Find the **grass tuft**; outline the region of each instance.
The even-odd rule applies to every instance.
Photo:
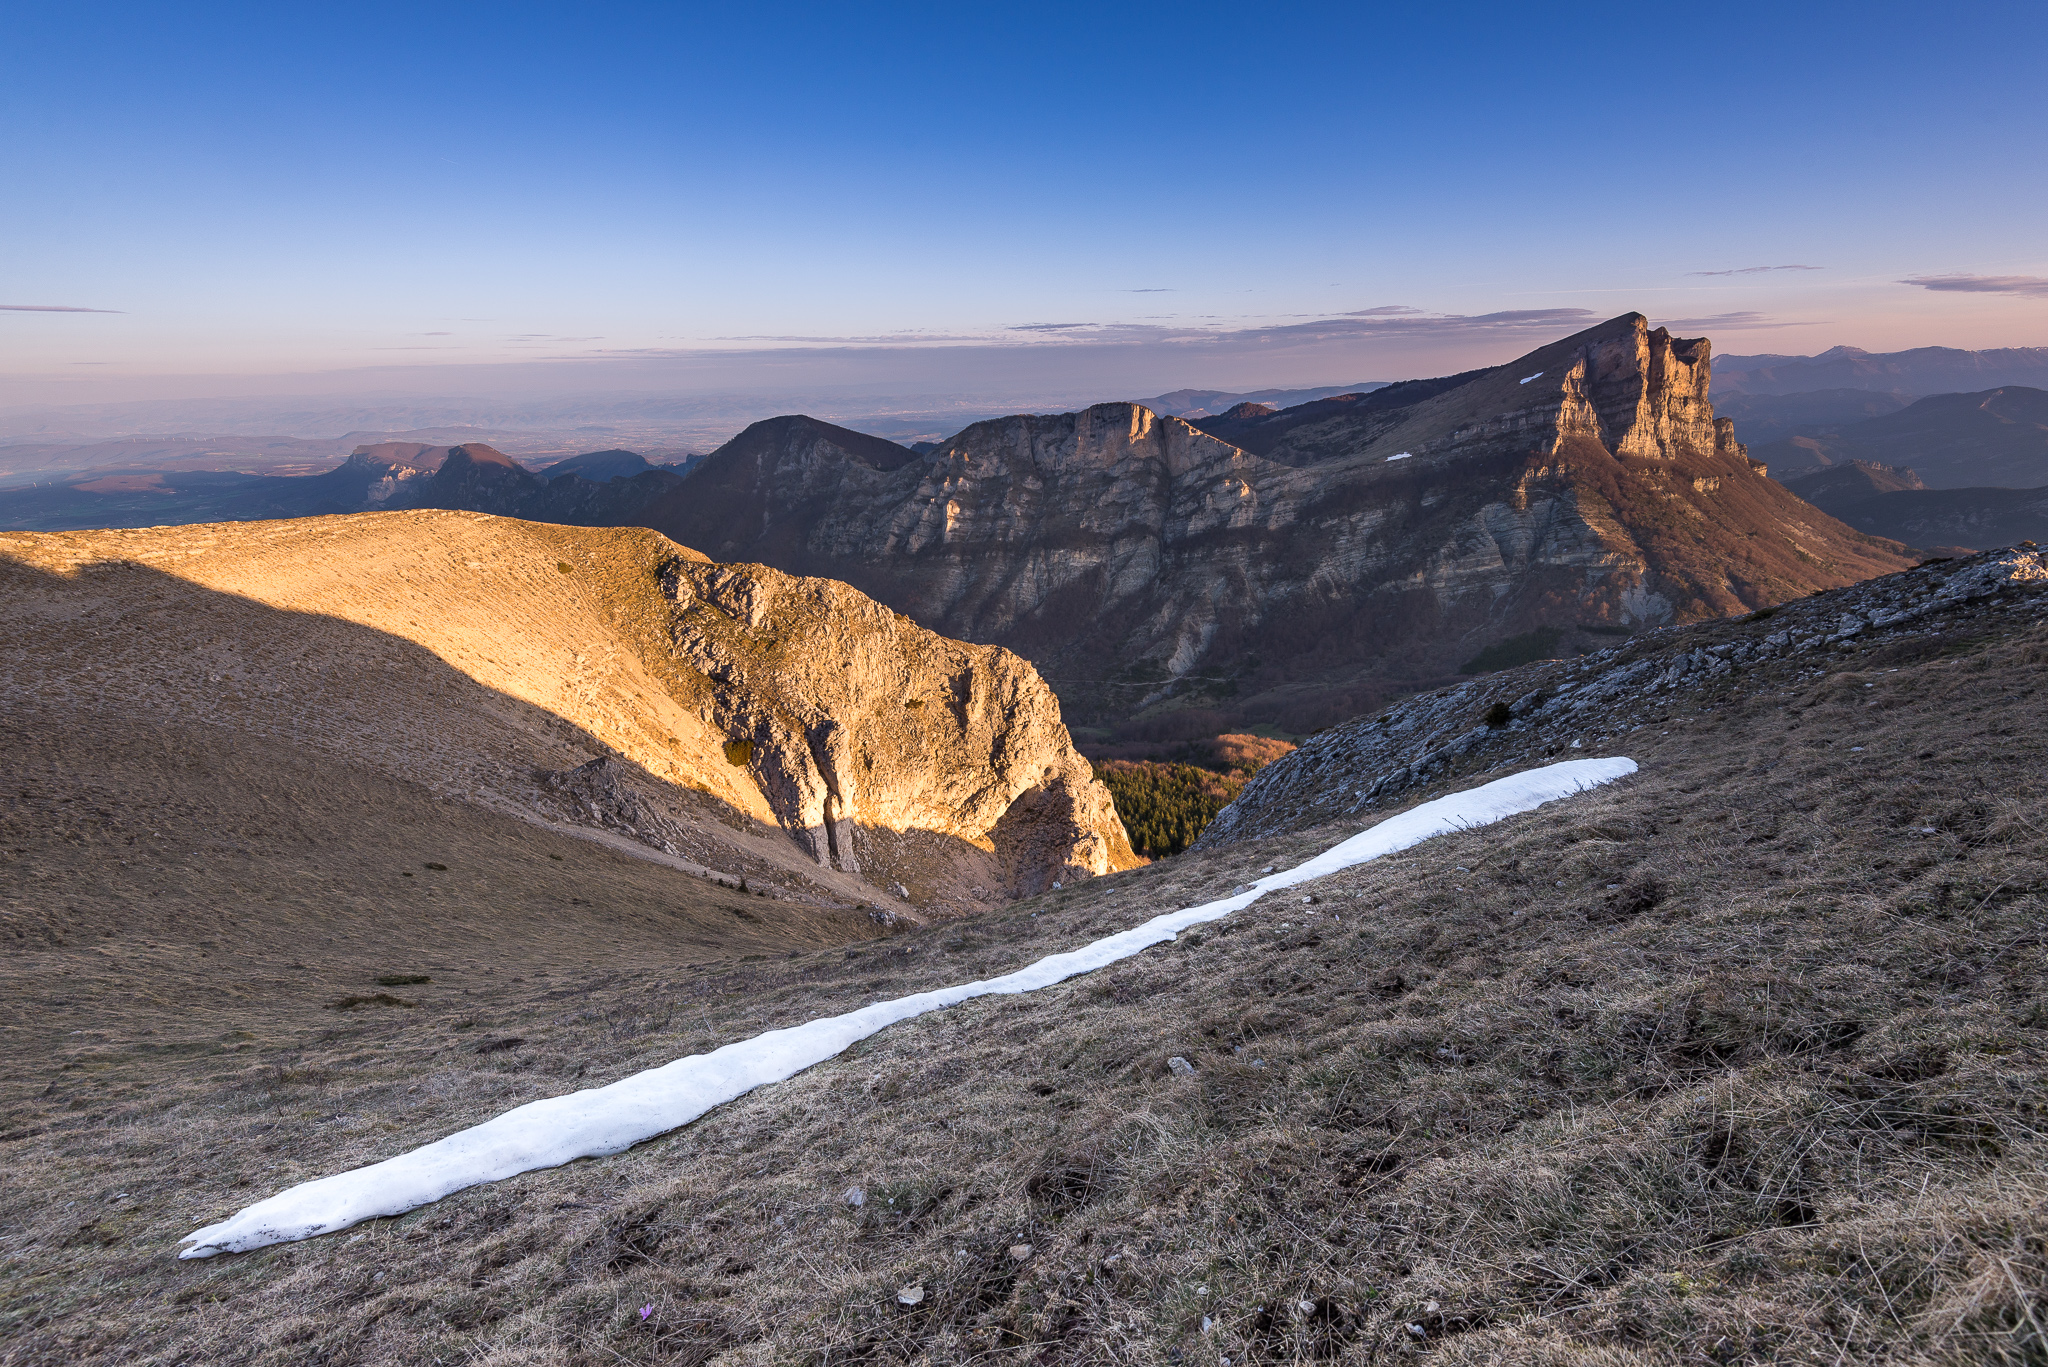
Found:
[[[361,1006],[372,1005],[416,1009],[417,1003],[403,999],[391,994],[381,992],[376,994],[362,995],[348,995],[327,1004],[330,1010],[350,1010]]]

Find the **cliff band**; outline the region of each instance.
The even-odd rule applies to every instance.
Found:
[[[1545,631],[1624,635],[1645,627],[1729,615],[1911,565],[1906,548],[1856,533],[1767,480],[1710,405],[1710,343],[1673,338],[1632,313],[1535,351],[1508,366],[1330,398],[1279,411],[1251,403],[1191,424],[1130,403],[1105,403],[1071,415],[1010,417],[971,426],[927,456],[804,417],[755,424],[645,513],[649,524],[725,559],[760,559],[796,573],[836,576],[949,635],[1003,644],[1037,663],[1075,718],[1097,724],[1178,709],[1307,731],[1449,675],[1480,650]]]

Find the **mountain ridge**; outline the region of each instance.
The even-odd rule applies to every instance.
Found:
[[[1766,480],[1708,402],[1711,348],[1704,339],[1674,339],[1630,313],[1496,367],[1242,419],[1175,420],[1128,403],[980,423],[889,471],[838,455],[832,439],[787,447],[744,436],[747,455],[715,455],[646,514],[650,525],[721,555],[838,576],[959,638],[1000,642],[1036,661],[1087,726],[1120,726],[1145,713],[1215,732],[1261,722],[1310,731],[1447,674],[1480,647],[1542,627],[1626,627],[1734,613],[1911,563],[1901,547],[1860,536]],[[1211,433],[1212,427],[1264,447],[1261,455]]]
[[[2048,346],[1970,350],[1935,346],[1877,354],[1850,347],[1837,347],[1813,357],[1764,355],[1724,357],[1720,383],[1728,393],[1781,395],[1833,389],[1900,391],[1919,396],[1980,390],[2010,385],[2048,386]]]
[[[1058,1361],[1443,1362],[1626,1367],[1732,1360],[2017,1365],[2037,1346],[2044,1215],[2029,1175],[2048,1161],[2038,719],[2022,681],[2048,657],[2048,590],[2015,577],[1933,603],[1981,564],[1947,563],[1828,593],[1764,617],[1662,631],[1603,661],[1538,663],[1411,706],[1354,760],[1355,731],[1319,738],[1237,838],[946,925],[852,942],[838,922],[779,938],[736,914],[773,906],[714,887],[694,920],[547,831],[447,849],[449,805],[304,782],[313,812],[345,826],[392,806],[389,847],[343,850],[262,785],[228,824],[205,798],[265,775],[179,745],[180,806],[144,806],[119,782],[60,789],[67,747],[36,741],[0,809],[16,864],[61,927],[34,923],[0,962],[15,1002],[0,1060],[17,1179],[0,1196],[14,1238],[44,1272],[10,1284],[11,1351],[25,1362],[283,1360],[761,1361]],[[272,1191],[397,1155],[505,1111],[885,998],[993,978],[1303,863],[1372,821],[1557,755],[1630,757],[1638,772],[1599,790],[1304,884],[1081,979],[901,1023],[836,1057],[625,1152],[467,1191],[365,1231],[194,1268],[171,1260],[183,1235]],[[109,879],[169,882],[122,921],[91,913]],[[722,962],[689,961],[714,917],[736,928]],[[303,898],[306,918],[286,950],[272,898]],[[1483,742],[1434,766],[1436,726]],[[1421,767],[1367,811],[1358,789]],[[1890,599],[1919,617],[1878,625]]]
[[[1931,489],[1983,486],[2032,487],[2048,484],[2048,390],[2014,384],[1976,392],[1933,394],[1895,412],[1759,447],[1756,454],[1784,476],[1856,460],[1914,469]]]

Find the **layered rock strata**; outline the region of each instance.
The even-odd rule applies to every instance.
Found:
[[[647,513],[648,523],[727,559],[759,559],[793,572],[838,577],[954,637],[1000,643],[1034,660],[1078,718],[1097,724],[1190,709],[1197,725],[1264,721],[1313,730],[1446,675],[1481,649],[1541,629],[1620,633],[1744,611],[1911,564],[1904,548],[1853,532],[1765,479],[1708,402],[1712,350],[1705,339],[1674,339],[1633,313],[1538,350],[1511,365],[1265,412],[1252,405],[1191,424],[1127,403],[975,424],[924,457],[804,418],[749,429]]]

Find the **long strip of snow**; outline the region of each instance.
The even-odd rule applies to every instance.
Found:
[[[587,1157],[610,1155],[687,1124],[714,1107],[822,1062],[892,1024],[984,995],[1030,992],[1113,963],[1250,905],[1265,893],[1317,879],[1448,832],[1484,825],[1633,773],[1638,766],[1626,757],[1560,762],[1437,799],[1378,823],[1293,869],[1268,875],[1228,898],[1158,916],[1137,927],[1043,959],[1009,975],[912,995],[764,1034],[632,1075],[615,1083],[523,1105],[480,1125],[374,1165],[298,1185],[186,1236],[182,1258],[207,1257],[337,1231],[367,1219],[403,1213],[467,1187]]]

